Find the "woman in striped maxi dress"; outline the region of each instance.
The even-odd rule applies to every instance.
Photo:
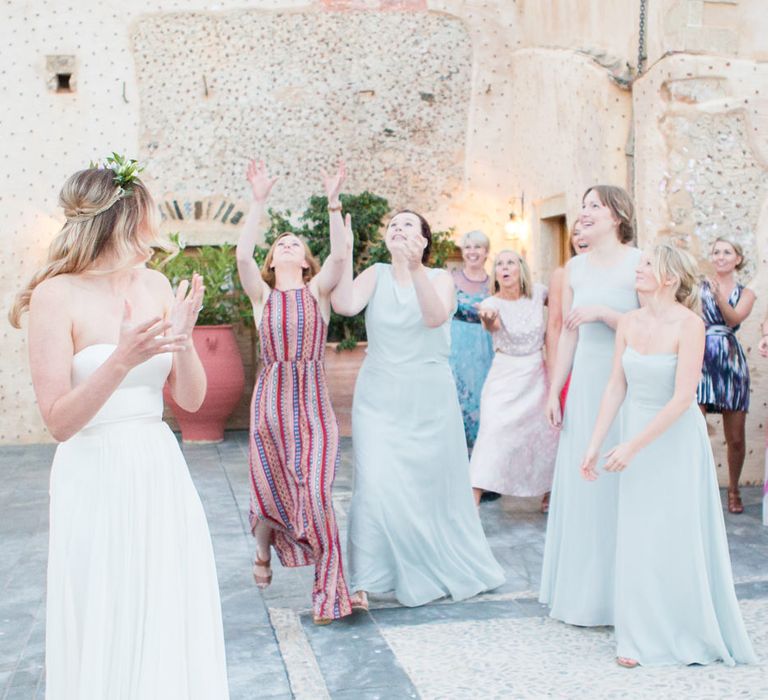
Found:
[[[346,174],[342,163],[334,176],[323,176],[329,202],[331,252],[321,269],[304,242],[290,232],[279,235],[270,249],[260,272],[253,258],[265,201],[276,179],[269,179],[263,163],[251,162],[247,175],[253,191],[253,202],[237,246],[237,262],[241,281],[251,300],[261,341],[262,365],[252,399],[250,438],[251,528],[256,540],[256,555],[253,572],[256,585],[265,589],[271,582],[270,553],[273,546],[283,566],[316,566],[312,596],[314,622],[322,625],[351,613],[353,605],[347,589],[331,491],[339,455],[339,435],[325,380],[323,363],[330,308],[329,295],[340,278],[346,253],[345,232],[338,195]]]

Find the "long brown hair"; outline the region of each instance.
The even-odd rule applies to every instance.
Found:
[[[45,280],[63,274],[75,274],[85,271],[102,255],[111,254],[131,267],[139,259],[149,259],[152,253],[152,243],[158,240],[158,211],[150,192],[139,179],[134,179],[127,190],[115,185],[113,171],[109,169],[91,168],[74,173],[66,180],[59,195],[59,203],[68,219],[50,245],[45,265],[34,273],[28,283],[17,295],[9,314],[9,320],[12,326],[19,328],[22,314],[28,309],[32,293],[37,286]],[[150,234],[149,240],[143,240],[139,229],[143,225]]]
[[[276,283],[275,271],[272,265],[275,251],[278,241],[288,236],[294,236],[302,243],[305,255],[305,260],[309,266],[302,269],[302,279],[304,284],[308,284],[313,277],[320,271],[320,264],[313,255],[306,242],[301,238],[290,232],[284,232],[277,236],[271,246],[267,254],[261,269],[261,274],[262,278],[270,288],[274,288]]]

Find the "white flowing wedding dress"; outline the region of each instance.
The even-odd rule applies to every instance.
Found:
[[[85,428],[58,446],[52,466],[46,636],[46,698],[57,700],[227,700],[228,689],[220,602],[211,540],[203,508],[174,435],[162,420],[162,389],[171,368],[171,354],[158,355],[130,370],[124,381]],[[85,347],[73,357],[72,377],[74,386],[86,380],[115,350],[114,344],[98,344]]]

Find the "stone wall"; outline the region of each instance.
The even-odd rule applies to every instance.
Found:
[[[62,218],[55,204],[58,188],[69,173],[112,150],[141,155],[150,164],[145,176],[164,205],[166,230],[179,229],[199,240],[235,240],[246,197],[241,171],[251,152],[266,157],[281,176],[273,204],[302,212],[307,196],[317,190],[316,170],[343,154],[350,165],[352,191],[368,188],[385,194],[395,206],[407,203],[424,211],[436,227],[485,228],[497,250],[510,245],[525,249],[538,279],[545,280],[557,259],[556,220],[570,223],[578,213],[581,193],[590,183],[607,182],[635,189],[641,244],[666,233],[681,236],[702,256],[715,233],[725,230],[746,244],[750,263],[744,274],[759,295],[758,305],[740,334],[749,350],[754,383],[746,479],[756,482],[762,473],[763,420],[768,407],[768,379],[755,352],[757,326],[766,311],[766,182],[768,21],[762,0],[658,0],[647,4],[647,73],[632,83],[638,55],[640,0],[552,0],[219,0],[216,5],[195,0],[149,0],[122,6],[87,0],[67,8],[55,0],[7,4],[0,32],[7,58],[0,67],[3,110],[0,114],[0,234],[3,238],[0,298],[7,309],[16,289],[39,263]],[[0,369],[0,443],[45,440],[27,373],[24,333],[0,327],[4,356]],[[521,236],[510,241],[502,228],[511,210],[526,217]]]

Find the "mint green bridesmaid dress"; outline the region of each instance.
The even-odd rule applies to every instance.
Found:
[[[558,447],[545,544],[540,595],[540,601],[550,606],[550,616],[567,623],[583,626],[613,625],[613,613],[618,477],[614,474],[605,474],[595,483],[586,482],[580,475],[579,468],[594,428],[602,397],[611,372],[614,351],[615,331],[604,323],[583,323],[580,328]],[[635,288],[635,273],[641,254],[639,250],[627,246],[622,261],[611,268],[594,266],[591,262],[592,252],[572,258],[567,265],[573,296],[572,308],[595,305],[606,306],[623,313],[638,308],[638,300]],[[603,452],[618,443],[619,421],[615,421],[605,441]]]
[[[376,264],[376,288],[366,310],[368,349],[355,386],[352,416],[354,460],[354,487],[348,526],[348,558],[352,591],[363,590],[373,593],[393,592],[400,603],[414,607],[447,595],[458,601],[497,587],[504,582],[504,574],[489,548],[472,496],[464,427],[450,364],[450,320],[435,329],[424,326],[413,285],[398,286],[388,264]],[[440,273],[436,270],[429,270],[430,277]]]
[[[735,595],[727,540],[714,461],[705,422],[692,394],[690,407],[661,435],[637,454],[619,478],[615,608],[616,655],[636,659],[643,665],[705,664],[720,660],[727,664],[756,662]],[[622,443],[642,431],[673,395],[677,362],[676,354],[643,355],[628,347],[622,359],[629,389],[622,410]],[[607,476],[602,472],[595,484]]]

